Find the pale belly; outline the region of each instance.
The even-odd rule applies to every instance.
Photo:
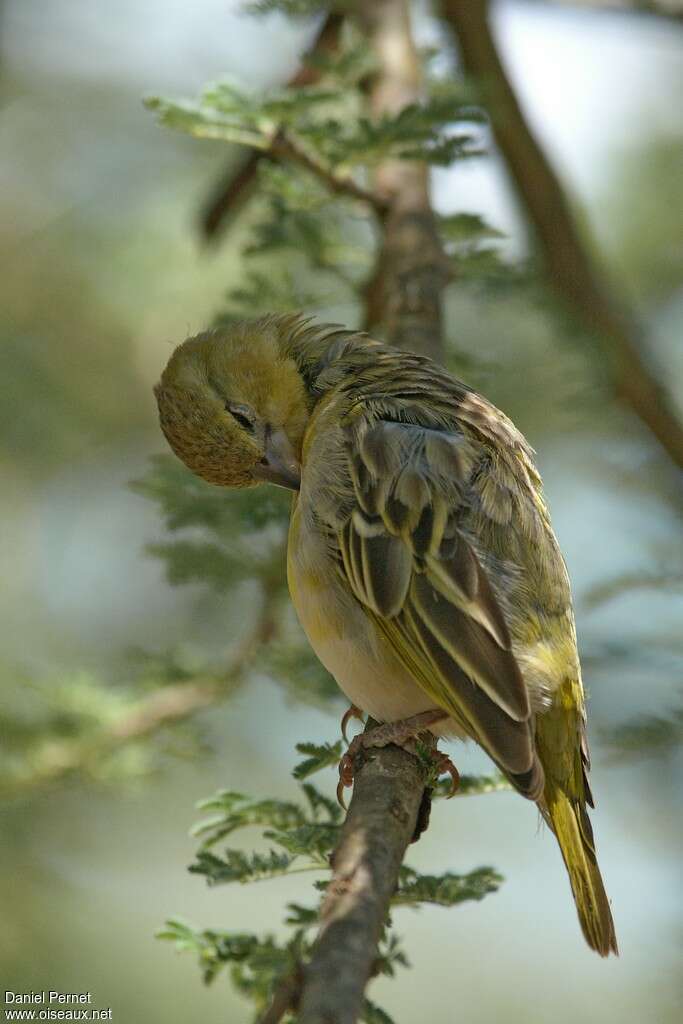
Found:
[[[288,581],[292,600],[300,622],[316,655],[334,678],[349,701],[379,722],[394,722],[435,708],[434,702],[423,691],[395,654],[386,638],[380,633],[359,604],[337,578],[332,568],[326,565],[327,554],[322,543],[308,537],[305,546],[297,543],[299,532],[296,512],[293,517],[288,556]],[[463,732],[451,718],[432,726],[430,730],[437,736],[463,736]]]

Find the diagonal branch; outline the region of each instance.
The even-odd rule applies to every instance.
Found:
[[[275,157],[294,162],[317,177],[333,193],[366,203],[382,217],[387,213],[388,201],[380,192],[374,192],[361,186],[349,175],[340,175],[317,159],[296,140],[282,130],[277,133],[268,152]]]
[[[595,266],[575,224],[566,195],[554,170],[527,122],[501,61],[489,23],[490,0],[442,0],[442,14],[456,34],[466,72],[478,82],[488,109],[494,134],[535,232],[537,246],[544,260],[551,284],[566,306],[603,345],[609,359],[616,395],[634,412],[677,466],[683,467],[683,427],[674,409],[671,398],[659,380],[642,343],[642,331],[612,294],[609,286]]]
[[[264,1013],[258,1019],[257,1024],[277,1024],[291,1011],[297,1008],[299,1000],[302,981],[300,970],[295,970],[281,980],[274,991],[271,1003]]]
[[[191,718],[203,710],[217,705],[231,695],[244,678],[258,650],[274,636],[274,598],[265,591],[262,606],[253,628],[239,647],[227,669],[219,675],[209,676],[159,688],[129,707],[123,715],[100,729],[93,735],[71,739],[53,739],[44,743],[36,753],[34,769],[15,779],[9,778],[0,785],[0,797],[9,798],[52,785],[80,773],[86,774],[104,758],[134,742],[157,733],[168,727]]]
[[[254,150],[236,168],[231,166],[210,195],[201,214],[200,224],[203,237],[208,241],[215,241],[223,230],[229,217],[234,216],[251,195],[261,161],[268,158],[268,151]],[[316,83],[319,73],[312,63],[312,59],[324,54],[331,54],[337,49],[343,24],[343,15],[331,11],[326,18],[299,68],[288,83],[288,88],[296,88]]]

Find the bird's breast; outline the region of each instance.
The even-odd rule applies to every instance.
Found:
[[[291,597],[300,622],[315,653],[325,667],[333,676],[348,699],[379,722],[397,721],[434,708],[434,702],[424,693],[393,651],[390,644],[344,584],[324,536],[308,525],[300,496],[293,510],[288,543],[288,581]],[[451,735],[460,731],[450,722],[447,728],[439,731]]]

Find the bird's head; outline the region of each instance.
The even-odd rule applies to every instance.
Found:
[[[278,334],[283,325],[274,318],[236,324],[199,334],[186,340],[173,353],[155,389],[162,430],[175,453],[193,472],[211,483],[225,486],[244,487],[267,481],[295,489],[299,488],[301,444],[308,416],[308,406],[305,386],[295,363],[281,353]]]

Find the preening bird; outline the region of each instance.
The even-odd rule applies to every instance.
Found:
[[[550,521],[532,451],[521,433],[499,409],[426,357],[394,349],[356,332],[287,314],[245,322],[193,336],[175,350],[155,390],[162,429],[173,450],[194,473],[217,485],[245,488],[267,480],[294,490],[288,549],[288,581],[293,603],[313,649],[352,703],[385,725],[387,740],[427,727],[437,736],[472,738],[484,749],[520,794],[536,802],[561,847],[585,939],[602,956],[617,952],[615,929],[597,861],[587,805],[592,806],[584,700],[568,576]]]

